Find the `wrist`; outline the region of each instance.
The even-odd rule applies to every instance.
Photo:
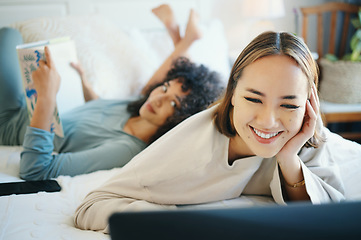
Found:
[[[282,156],[278,156],[277,154],[276,159],[277,161],[280,166],[285,166],[283,167],[291,166],[296,164],[299,165],[299,157],[296,155]]]
[[[49,131],[51,130],[51,124],[52,118],[56,104],[56,101],[51,99],[42,97],[38,97],[34,110],[32,118],[30,122],[30,126],[32,127]]]
[[[38,103],[45,103],[47,105],[51,106],[55,106],[56,102],[56,95],[52,94],[38,94],[37,97],[36,103],[38,106]]]
[[[282,161],[278,162],[281,178],[284,185],[289,187],[292,188],[297,188],[304,185],[305,184],[303,175],[302,168],[299,157],[297,155],[297,157],[293,159],[289,159],[286,161]]]
[[[286,186],[293,188],[297,188],[305,185],[305,181],[304,179],[298,182],[294,183],[291,184],[287,182],[287,181],[283,179],[283,183],[284,182]]]

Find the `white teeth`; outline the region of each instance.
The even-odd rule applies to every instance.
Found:
[[[268,134],[263,133],[254,128],[252,128],[255,133],[260,137],[266,139],[272,138],[272,137],[276,136],[279,132],[272,133]]]

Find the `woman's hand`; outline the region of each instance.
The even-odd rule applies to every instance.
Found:
[[[314,134],[316,126],[318,116],[319,108],[319,100],[317,95],[317,91],[315,86],[313,83],[310,99],[306,103],[306,109],[303,124],[299,132],[292,138],[288,141],[276,156],[277,161],[279,165],[281,173],[285,182],[287,183],[283,184],[289,200],[310,200],[306,190],[305,186],[303,185],[295,187],[290,187],[296,183],[301,184],[304,178],[300,161],[301,161],[297,154],[302,147]]]
[[[56,100],[56,95],[59,90],[60,86],[60,82],[61,80],[56,68],[50,52],[47,46],[45,46],[44,50],[46,61],[40,60],[38,69],[32,72],[32,77],[34,84],[35,90],[36,88],[38,98],[46,98],[50,100]]]
[[[316,86],[313,84],[311,91],[311,95],[309,100],[307,100],[306,105],[306,110],[304,118],[303,124],[300,131],[294,137],[289,140],[276,156],[278,160],[282,161],[283,159],[287,161],[287,159],[295,156],[306,142],[314,135],[315,130],[319,111],[319,101]]]
[[[59,89],[60,85],[60,76],[57,71],[50,53],[48,47],[44,47],[46,62],[42,60],[39,61],[39,66],[37,70],[33,71],[32,76],[34,83],[35,88],[37,92],[37,100],[34,111],[33,116],[30,123],[30,126],[48,131],[51,131],[51,126],[52,118],[56,104],[56,95]]]
[[[85,73],[83,67],[82,68],[81,64],[73,62],[71,62],[71,66],[77,71],[80,76],[82,81],[86,81],[87,83],[87,79],[85,77]]]
[[[82,83],[83,94],[85,102],[87,102],[93,100],[100,98],[99,97],[95,92],[92,87],[92,86],[85,76],[85,73],[83,68],[80,64],[72,62],[71,65],[79,74],[81,79]]]

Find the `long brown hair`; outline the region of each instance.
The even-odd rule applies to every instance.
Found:
[[[219,104],[214,113],[214,123],[219,132],[229,137],[232,137],[236,135],[236,131],[232,121],[233,107],[231,103],[231,100],[238,82],[242,75],[244,68],[259,59],[263,57],[274,55],[285,55],[295,60],[300,68],[306,76],[308,80],[308,91],[310,94],[311,90],[312,84],[318,85],[318,68],[316,63],[312,56],[310,51],[302,39],[290,33],[284,32],[265,32],[256,37],[239,55],[232,68],[225,94],[222,99],[218,101]],[[320,142],[324,140],[319,132],[321,121],[318,121],[315,132],[312,138],[307,141],[305,145],[307,147],[318,147]]]

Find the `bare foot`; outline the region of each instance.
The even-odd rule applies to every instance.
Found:
[[[180,37],[179,26],[177,23],[172,10],[169,5],[165,4],[163,4],[153,9],[152,10],[152,11],[165,26],[175,46],[180,40],[182,38]]]
[[[185,33],[184,40],[185,40],[191,43],[201,38],[202,37],[202,33],[200,28],[199,25],[199,16],[192,8],[189,15],[189,16],[187,25]]]

